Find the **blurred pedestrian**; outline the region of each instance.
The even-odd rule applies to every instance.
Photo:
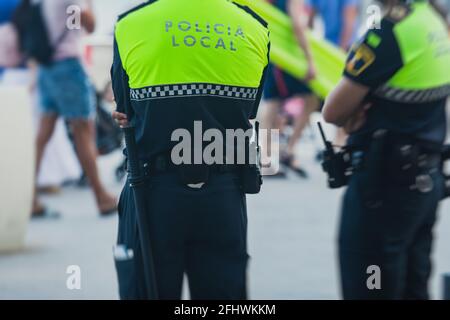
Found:
[[[100,180],[96,163],[97,151],[95,143],[95,126],[94,122],[95,108],[95,92],[89,81],[81,62],[81,43],[83,30],[92,33],[95,27],[95,19],[91,6],[91,1],[83,0],[43,0],[39,5],[46,28],[49,41],[54,50],[49,63],[39,65],[37,84],[43,113],[40,121],[36,145],[36,172],[38,173],[45,148],[53,134],[58,118],[63,116],[71,125],[78,158],[89,180],[94,192],[99,212],[102,216],[116,211],[116,198],[107,192]],[[68,25],[69,19],[67,11],[70,6],[77,6],[79,10],[81,25],[70,29]],[[44,217],[50,212],[38,201],[35,195],[33,202],[33,217]],[[33,3],[29,0],[23,0],[24,9]],[[21,30],[22,36],[31,30]],[[17,19],[21,19],[20,15]]]
[[[325,31],[324,38],[347,52],[352,44],[356,39],[358,25],[357,25],[359,5],[360,0],[335,0],[331,1],[327,0],[306,0],[307,8],[309,15],[309,20],[308,25],[312,30],[314,27],[314,22],[317,15],[321,16],[324,23]],[[340,146],[344,145],[348,135],[340,127],[337,131],[334,144]]]
[[[308,25],[312,30],[314,27],[314,22],[317,15],[321,16],[324,23],[325,31],[324,38],[343,49],[344,51],[348,51],[352,43],[356,40],[357,30],[357,25],[359,5],[360,0],[335,0],[331,1],[327,0],[306,0],[306,6],[309,14]]]
[[[305,34],[306,27],[303,22],[303,18],[304,5],[303,0],[274,0],[270,3],[289,15],[292,21],[296,38],[305,55],[307,63],[307,72],[303,80],[299,80],[278,68],[274,65],[270,65],[268,71],[266,84],[264,90],[265,108],[261,126],[266,129],[274,129],[281,109],[288,99],[294,98],[301,98],[304,102],[304,106],[302,111],[295,120],[293,126],[293,131],[289,138],[286,149],[281,151],[281,162],[284,166],[293,170],[301,177],[305,178],[308,176],[306,171],[299,165],[295,155],[295,149],[304,129],[308,123],[311,114],[319,109],[319,101],[308,86],[308,81],[313,80],[316,76],[316,70],[308,41]],[[269,176],[285,176],[285,172],[281,170],[278,172],[264,172]],[[272,147],[270,143],[265,143],[268,149],[265,154],[269,155]]]

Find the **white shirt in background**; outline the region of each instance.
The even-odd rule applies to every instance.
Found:
[[[55,59],[57,61],[69,58],[80,58],[82,55],[82,37],[84,33],[80,24],[78,26],[73,23],[81,20],[79,18],[74,20],[73,15],[87,9],[88,4],[86,0],[42,0],[42,6],[44,19],[46,23],[50,40],[56,46]],[[60,39],[64,34],[64,39]],[[77,6],[76,10],[73,6]],[[57,44],[58,40],[61,43]]]

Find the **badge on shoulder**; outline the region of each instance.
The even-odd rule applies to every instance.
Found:
[[[360,46],[355,48],[350,56],[349,60],[346,66],[346,71],[350,74],[354,76],[358,76],[365,70],[375,61],[376,55],[374,51],[369,47],[365,44],[361,44]]]

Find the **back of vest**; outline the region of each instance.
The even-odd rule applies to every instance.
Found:
[[[218,0],[159,0],[129,15],[118,23],[116,29],[116,37],[123,66],[130,78],[130,87],[136,89],[148,86],[189,83],[210,83],[258,88],[263,68],[267,63],[267,49],[268,35],[266,29],[248,13],[228,1]]]
[[[410,5],[400,4],[392,8],[382,22],[380,29],[369,31],[364,38],[362,43],[355,45],[356,51],[351,56],[356,59],[347,64],[347,76],[356,81],[371,88],[371,100],[373,106],[368,113],[368,118],[363,128],[352,134],[351,143],[365,145],[375,131],[381,128],[441,144],[445,139],[447,133],[446,118],[446,100],[450,92],[450,41],[444,21],[440,17],[426,0],[417,0]]]
[[[203,130],[214,128],[221,130],[241,128],[246,130],[250,127],[249,118],[254,117],[260,100],[262,78],[268,62],[269,39],[267,25],[262,19],[248,9],[225,0],[158,0],[124,16],[117,24],[115,33],[117,46],[123,68],[126,72],[135,119],[138,143],[145,159],[172,148],[171,135],[174,130],[182,128],[193,131],[194,121],[202,121]]]
[[[396,24],[394,31],[398,44],[400,48],[404,65],[402,69],[398,71],[388,83],[390,87],[403,90],[416,90],[418,94],[427,90],[435,90],[431,94],[438,96],[441,91],[443,95],[445,86],[450,86],[450,41],[447,28],[444,22],[434,9],[426,1],[414,3],[412,6],[412,13],[403,20]],[[450,89],[446,91],[450,94]]]

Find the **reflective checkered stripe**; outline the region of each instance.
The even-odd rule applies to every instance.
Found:
[[[256,100],[258,92],[258,88],[232,86],[212,84],[202,83],[197,83],[193,84],[186,84],[168,85],[152,86],[136,89],[131,89],[130,94],[131,100],[136,101],[169,98],[189,97],[198,96],[206,96],[246,100]]]
[[[375,90],[375,96],[386,99],[392,101],[403,103],[425,103],[432,102],[447,98],[450,94],[450,85],[447,85],[435,88],[423,90],[405,90],[401,89],[393,88],[387,85],[385,85]]]

